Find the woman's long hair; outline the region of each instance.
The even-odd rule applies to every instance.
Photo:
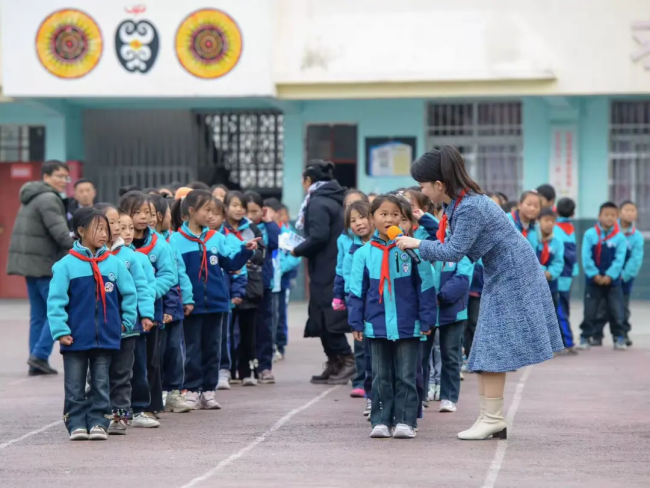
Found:
[[[445,186],[447,195],[453,199],[457,198],[463,190],[469,189],[479,194],[483,193],[480,187],[467,173],[463,159],[457,149],[451,146],[445,146],[438,150],[433,150],[422,155],[414,162],[411,168],[411,175],[419,183],[441,181]]]

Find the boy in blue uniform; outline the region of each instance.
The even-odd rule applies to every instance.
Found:
[[[563,340],[566,349],[570,352],[576,352],[575,345],[570,323],[570,301],[571,287],[573,278],[579,274],[579,269],[577,261],[577,245],[574,226],[571,219],[573,218],[576,206],[574,201],[569,198],[561,198],[557,204],[557,212],[559,216],[555,228],[553,232],[556,238],[562,242],[564,249],[564,266],[558,280],[558,293],[557,312]]]
[[[627,251],[627,241],[617,222],[618,216],[618,210],[615,204],[611,202],[606,202],[600,207],[599,222],[592,228],[587,230],[583,238],[582,251],[582,259],[586,280],[586,284],[584,304],[584,321],[581,327],[582,331],[580,349],[588,349],[595,335],[598,310],[601,305],[605,303],[610,320],[610,325],[614,341],[614,347],[617,351],[626,349],[625,332],[623,325],[623,295],[621,275]]]
[[[620,215],[619,224],[620,228],[627,240],[627,250],[624,267],[621,275],[624,300],[624,319],[623,326],[625,331],[626,345],[631,346],[632,342],[628,335],[631,330],[631,325],[629,321],[630,315],[630,310],[629,303],[634,280],[639,273],[643,262],[644,250],[644,237],[636,228],[634,224],[637,218],[637,208],[634,202],[630,201],[624,201],[620,208]]]

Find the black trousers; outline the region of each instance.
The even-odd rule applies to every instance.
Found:
[[[146,338],[147,360],[147,374],[150,392],[150,403],[147,411],[152,412],[162,412],[164,409],[162,394],[162,377],[161,373],[160,342],[160,327],[157,326],[152,328],[150,332],[143,336]]]
[[[464,334],[463,345],[465,356],[469,358],[478,320],[481,299],[480,296],[470,296],[468,303],[468,318],[465,324],[465,329]]]
[[[595,338],[602,337],[602,328],[599,332],[599,316],[601,308],[605,309],[610,322],[610,326],[613,337],[622,337],[626,336],[623,324],[624,318],[624,300],[622,286],[601,286],[593,284],[588,284],[585,290],[584,307],[584,318],[581,328],[583,338]]]
[[[240,380],[257,375],[257,348],[256,343],[258,312],[258,308],[251,308],[249,309],[234,309],[232,313],[232,319],[231,323],[234,331],[235,322],[239,324],[239,343],[235,349],[235,334],[231,332],[231,351],[236,351],[232,356],[231,374],[232,378],[236,378],[238,373]]]
[[[320,338],[324,351],[328,358],[339,356],[351,355],[353,353],[351,348],[344,333],[333,333],[329,331],[324,327],[323,327]]]
[[[120,415],[126,416],[131,408],[131,396],[132,390],[131,385],[131,381],[133,374],[134,354],[137,336],[124,338],[121,341],[120,349],[112,352],[112,357],[109,371],[110,387],[110,395],[111,407],[114,412],[120,411]]]

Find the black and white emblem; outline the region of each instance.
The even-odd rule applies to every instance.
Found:
[[[146,73],[152,68],[156,60],[159,49],[159,38],[155,27],[149,21],[143,20],[138,21],[130,20],[126,20],[117,27],[115,42],[117,58],[126,70],[133,73],[137,72]]]

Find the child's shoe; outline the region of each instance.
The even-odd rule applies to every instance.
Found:
[[[215,391],[206,391],[201,394],[199,404],[201,409],[208,410],[217,410],[221,409],[220,404],[216,401],[215,396]]]
[[[165,412],[178,413],[185,413],[191,411],[192,409],[185,401],[179,390],[174,390],[168,393],[165,403]]]
[[[591,346],[595,347],[599,347],[602,346],[602,338],[591,338],[590,341]]]
[[[262,384],[275,384],[275,378],[271,370],[263,370],[260,374],[259,379],[259,383]]]
[[[255,377],[251,375],[250,377],[244,378],[242,382],[242,386],[256,386],[258,385],[258,381]]]
[[[89,440],[106,440],[108,439],[108,435],[105,429],[98,425],[93,427],[90,431],[89,436]]]
[[[370,435],[371,438],[390,438],[391,434],[387,426],[382,424],[380,424],[373,427],[373,428]]]
[[[363,412],[364,417],[365,416],[369,416],[371,412],[372,404],[372,400],[369,398],[367,398],[366,406]]]
[[[465,378],[463,373],[461,370],[460,375],[460,380],[463,381],[464,381]]]
[[[118,418],[120,419],[112,419],[108,431],[108,435],[126,435],[128,426],[126,419]]]
[[[442,400],[439,412],[443,412],[452,413],[456,412],[457,408],[456,404],[448,400]]]
[[[274,353],[273,359],[273,363],[274,362],[282,361],[284,359],[284,355],[283,353],[276,349]]]
[[[633,342],[626,334],[625,339],[626,346],[630,347],[633,346]]]
[[[230,390],[230,371],[228,370],[220,370],[219,374],[219,378],[217,386],[217,390]]]
[[[591,347],[591,342],[589,338],[581,337],[580,342],[580,344],[576,347],[580,350],[589,350]]]
[[[393,434],[393,438],[406,439],[410,439],[416,437],[416,433],[414,429],[406,424],[401,423],[396,426]]]
[[[363,398],[365,395],[365,390],[362,388],[356,388],[351,391],[350,396],[353,398]]]
[[[197,392],[193,392],[187,391],[185,395],[185,402],[188,407],[192,410],[195,410],[199,409],[199,393]]]
[[[167,400],[168,393],[167,391],[163,391],[162,393],[162,397],[163,405],[165,405]]]
[[[160,426],[160,422],[154,418],[148,416],[143,413],[138,413],[134,415],[131,426],[138,428],[156,428]]]
[[[614,350],[626,350],[627,348],[626,341],[625,337],[616,337],[614,341]]]
[[[83,429],[79,428],[81,429],[76,429],[71,432],[70,435],[70,440],[73,441],[89,440],[89,435],[87,429]]]

